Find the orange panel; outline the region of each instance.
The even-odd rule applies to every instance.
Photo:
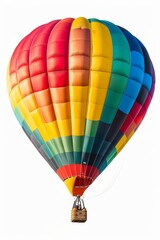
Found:
[[[25,97],[32,93],[33,92],[32,89],[31,82],[30,78],[28,78],[24,80],[19,83],[19,85],[21,92],[22,96]]]
[[[88,86],[89,84],[89,74],[90,74],[89,70],[85,70],[81,69],[81,70],[72,71],[72,69],[69,73],[69,81],[71,86]]]
[[[16,73],[12,73],[10,76],[10,83],[11,89],[18,84],[18,81]]]
[[[76,56],[72,56],[70,59],[69,64],[69,68],[70,70],[74,69],[78,70],[77,69],[81,70],[82,69],[87,69],[88,71],[88,67],[90,64],[90,57],[88,56],[74,55]]]
[[[54,104],[54,108],[57,121],[58,120],[70,119],[71,118],[70,111],[70,103],[68,102],[66,103],[60,103]]]
[[[38,106],[42,107],[45,106],[50,105],[52,102],[49,89],[47,89],[37,92],[35,92],[35,95]]]
[[[47,123],[52,122],[56,120],[55,115],[53,108],[53,107],[52,103],[51,105],[48,105],[44,107],[41,107],[40,110],[42,117],[45,123]]]
[[[52,99],[53,103],[61,103],[68,102],[69,100],[69,87],[60,87],[58,88],[50,88],[51,94]]]
[[[76,54],[80,55],[80,54],[84,55],[84,54],[88,56],[90,55],[90,41],[87,41],[84,39],[83,43],[81,39],[81,41],[74,41],[69,45],[71,45],[73,49],[72,50],[72,55],[76,55]]]

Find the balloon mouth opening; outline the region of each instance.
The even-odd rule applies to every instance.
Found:
[[[76,177],[71,177],[64,180],[64,182],[66,185],[68,189],[73,196],[82,196],[85,190],[91,185],[93,181],[94,180],[89,177],[85,176],[74,176]]]
[[[76,195],[82,196],[84,192],[93,182],[98,176],[100,172],[99,171],[96,167],[89,165],[73,164],[69,164],[71,165],[65,165],[58,169],[57,172],[57,173],[59,176],[64,182],[66,186],[70,192],[73,196],[78,196]]]
[[[85,177],[81,177],[77,176],[75,182],[73,192],[73,196],[77,196],[78,195],[82,196],[84,192],[89,186],[90,185],[91,185],[93,180],[91,178],[87,177],[83,176]]]

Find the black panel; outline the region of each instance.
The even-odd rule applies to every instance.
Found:
[[[151,75],[152,75],[152,64],[148,53],[146,49],[142,44],[141,47],[143,52],[145,63],[145,72]]]
[[[123,112],[119,110],[118,110],[112,124],[106,137],[105,140],[109,142],[112,142],[113,140],[116,136],[120,128],[125,120],[127,116],[128,115]]]
[[[30,139],[36,148],[39,149],[41,146],[35,137],[33,133],[32,133],[30,137]]]
[[[105,141],[105,137],[111,125],[105,123],[100,121],[97,131],[95,139],[92,150],[94,153],[97,153],[99,150],[101,146],[101,144],[103,141],[104,139]]]
[[[44,158],[54,171],[55,171],[59,168],[58,167],[54,162],[53,164],[53,158],[52,160],[48,158],[43,149],[42,148],[41,146],[38,150],[39,152],[42,156]]]
[[[142,87],[139,93],[136,101],[142,105],[142,107],[148,95],[148,91],[142,84]]]
[[[30,140],[31,140],[30,136],[27,132],[23,126],[22,127],[22,128],[25,133]]]
[[[97,159],[97,154],[91,153],[89,157],[89,159],[87,165],[91,165],[95,166],[95,164],[94,164],[96,157]]]

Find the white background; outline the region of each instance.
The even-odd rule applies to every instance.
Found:
[[[0,197],[1,217],[2,221],[0,233],[0,238],[4,240],[20,240],[81,239],[117,239],[156,240],[160,239],[160,203],[160,156],[159,152],[160,120],[160,69],[159,65],[160,59],[160,34],[159,21],[160,23],[158,0],[146,1],[135,0],[131,1],[124,0],[118,1],[113,0],[105,1],[101,0],[93,1],[82,0],[78,1],[69,0],[65,1],[60,0],[54,1],[45,0],[25,1],[16,0],[12,1],[5,1],[0,8],[0,24],[1,28],[0,47],[0,77],[1,81],[0,100],[0,147],[1,151],[0,162],[0,180],[2,197]],[[64,185],[49,166],[42,158],[27,138],[21,129],[13,113],[8,100],[6,86],[6,68],[12,52],[21,39],[36,27],[51,20],[69,17],[79,17],[77,16],[91,17],[108,20],[127,29],[142,41],[148,50],[155,67],[157,81],[155,94],[145,119],[139,129],[127,145],[106,170],[89,189],[84,199],[88,210],[88,221],[84,224],[74,224],[70,222],[70,211],[72,207],[73,199]]]

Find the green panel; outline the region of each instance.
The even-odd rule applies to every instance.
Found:
[[[117,109],[117,108],[122,97],[122,94],[120,93],[115,92],[109,89],[107,95],[107,97],[105,101],[104,108],[106,104],[108,107],[109,107]]]
[[[113,38],[114,44],[114,59],[117,60],[121,59],[123,61],[129,63],[130,66],[130,48],[128,42],[122,32],[118,34],[118,37],[114,38],[114,36],[112,35],[114,39]],[[120,29],[119,30],[120,32]]]
[[[126,62],[124,62],[120,60],[114,60],[114,63],[112,67],[112,72],[126,77],[127,79],[125,79],[126,84],[128,81],[129,74],[130,72],[130,65]]]
[[[116,148],[115,147],[104,161],[100,167],[99,168],[100,173],[102,173],[109,164],[110,164],[117,154]]]
[[[91,137],[85,136],[83,147],[83,152],[90,153],[91,153],[93,145],[95,138],[96,137]]]
[[[81,152],[82,150],[83,141],[84,137],[82,136],[73,136],[72,139],[73,140],[74,152]]]
[[[115,92],[119,92],[123,93],[124,89],[126,85],[126,81],[128,81],[128,78],[124,77],[126,76],[121,76],[115,73],[112,73],[112,77],[113,81],[110,82],[110,89],[114,89]]]
[[[14,110],[15,115],[20,124],[22,125],[22,123],[24,119],[22,115],[21,116],[21,112],[20,112],[18,107],[17,106]]]
[[[64,153],[64,150],[61,138],[57,138],[50,140],[50,142],[54,147],[55,145],[56,152],[59,153]]]
[[[66,152],[65,155],[66,155],[65,164],[73,164],[74,162],[74,153],[72,152]]]
[[[52,152],[47,145],[48,144],[43,144],[41,147],[49,159],[51,159],[53,157],[53,153]]]
[[[74,152],[74,163],[79,164],[81,164],[82,156],[82,152]]]
[[[33,133],[32,132],[29,127],[25,120],[23,120],[22,125],[22,126],[25,130],[29,136]]]
[[[72,141],[72,137],[70,136],[66,137],[61,137],[65,152],[73,152],[73,146],[72,143],[73,145]]]
[[[108,124],[111,124],[115,115],[117,111],[117,109],[111,108],[105,105],[103,109],[103,112],[101,117],[101,121]]]
[[[52,158],[54,158],[55,162],[58,166],[59,167],[63,166],[62,159],[61,160],[61,155],[56,155]]]
[[[107,164],[108,166],[117,154],[116,148],[113,148],[111,152],[108,156],[106,160],[107,162]]]
[[[36,139],[39,143],[41,145],[43,145],[45,143],[43,139],[42,138],[41,134],[39,132],[37,128],[36,131],[35,129],[33,133]]]
[[[111,23],[106,21],[102,21],[109,30],[111,35],[112,40],[113,52],[113,60],[112,65],[111,76],[108,91],[106,97],[104,106],[102,111],[101,120],[103,122],[110,124],[112,123],[114,118],[122,99],[128,80],[130,72],[130,59],[131,57],[130,52],[130,48],[127,40],[122,32],[119,27]]]
[[[96,121],[88,120],[87,118],[86,122],[86,126],[85,133],[86,136],[91,136],[92,137],[96,135],[97,130],[99,122],[100,121]]]
[[[49,141],[47,142],[46,143],[46,144],[49,148],[52,153],[52,156],[56,155],[58,153],[56,148],[54,144],[52,143],[54,142]]]

